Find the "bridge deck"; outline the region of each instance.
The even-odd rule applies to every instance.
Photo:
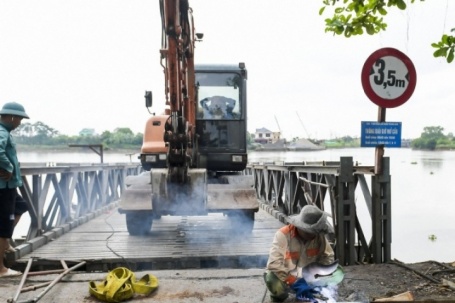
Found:
[[[143,236],[130,236],[126,229],[125,216],[118,213],[116,207],[104,213],[88,222],[73,229],[69,232],[17,260],[18,267],[23,266],[33,257],[33,268],[43,270],[61,268],[60,260],[66,261],[69,265],[83,261],[87,262],[86,271],[104,271],[120,266],[126,266],[133,270],[148,269],[201,268],[219,267],[236,268],[265,267],[268,253],[274,234],[283,224],[265,211],[261,209],[257,212],[253,231],[250,235],[244,236],[235,235],[231,232],[228,219],[221,214],[210,214],[206,216],[185,217],[175,216],[164,216],[159,220],[155,220],[150,234]]]

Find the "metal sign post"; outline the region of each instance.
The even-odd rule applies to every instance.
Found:
[[[416,81],[416,71],[411,61],[406,55],[395,49],[391,48],[384,48],[376,51],[367,59],[363,67],[361,77],[363,88],[366,94],[372,102],[378,105],[378,122],[375,124],[380,124],[378,130],[382,133],[377,136],[381,140],[370,140],[370,143],[375,141],[375,175],[372,176],[372,239],[371,243],[372,258],[375,263],[389,262],[391,259],[391,244],[392,240],[391,221],[391,181],[389,163],[389,159],[384,157],[384,145],[388,142],[389,138],[398,133],[398,131],[391,132],[391,136],[387,135],[386,118],[386,108],[393,108],[401,105],[409,99],[415,89]],[[401,123],[398,123],[400,126],[401,133]]]
[[[382,172],[382,163],[384,152],[384,145],[382,144],[375,147],[375,174],[381,174]],[[385,108],[379,106],[378,109],[378,122],[385,122],[386,110]]]
[[[366,94],[372,102],[379,106],[378,111],[378,122],[385,122],[386,108],[392,108],[397,107],[405,103],[411,97],[416,85],[416,71],[412,62],[407,56],[398,50],[393,48],[382,48],[372,53],[367,59],[363,67],[361,75],[362,85]],[[384,153],[384,145],[376,145],[375,158],[375,174],[382,174],[382,161]]]

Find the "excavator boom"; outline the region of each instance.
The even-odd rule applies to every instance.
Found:
[[[194,44],[195,40],[192,13],[187,0],[160,0],[160,7],[162,18],[162,33],[161,64],[164,68],[165,80],[165,93],[166,103],[170,116],[165,129],[164,140],[168,147],[168,157],[169,173],[171,178],[175,177],[178,181],[186,182],[180,178],[185,178],[186,172],[193,162],[194,135],[195,117],[195,88],[194,65]]]

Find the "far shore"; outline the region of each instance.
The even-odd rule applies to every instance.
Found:
[[[18,153],[23,152],[54,152],[58,153],[63,152],[78,152],[82,153],[87,152],[94,152],[88,147],[70,147],[67,145],[32,145],[16,144],[16,146]],[[316,151],[320,151],[332,149],[334,150],[339,149],[343,149],[364,148],[359,146],[329,146],[322,149],[292,150],[288,150],[284,149],[281,150],[277,149],[270,150],[264,149],[248,149],[247,152],[256,152],[260,153],[265,152],[295,152]],[[103,149],[103,153],[110,154],[141,154],[141,145],[136,147],[106,147]],[[401,149],[410,149],[418,151],[430,151],[432,150],[420,149],[415,149],[407,146],[405,147],[401,147]],[[439,148],[432,151],[454,151],[454,149],[448,148]]]
[[[18,153],[23,152],[82,152],[94,152],[88,147],[70,147],[66,145],[28,145],[16,144],[16,146]],[[107,147],[103,148],[103,153],[122,153],[129,154],[140,153],[141,148],[139,145],[137,148],[129,147],[113,148]]]

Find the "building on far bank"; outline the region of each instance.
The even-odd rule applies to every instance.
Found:
[[[254,150],[263,151],[293,151],[316,150],[326,149],[324,148],[326,147],[315,144],[307,139],[300,139],[298,138],[292,142],[287,142],[286,139],[280,139],[281,133],[279,132],[273,132],[265,128],[257,128],[255,133],[251,134],[254,144],[258,144],[257,145]]]
[[[280,140],[281,133],[279,132],[273,132],[265,128],[257,128],[254,134],[252,134],[253,140],[255,143],[266,144],[271,144],[275,143]]]

